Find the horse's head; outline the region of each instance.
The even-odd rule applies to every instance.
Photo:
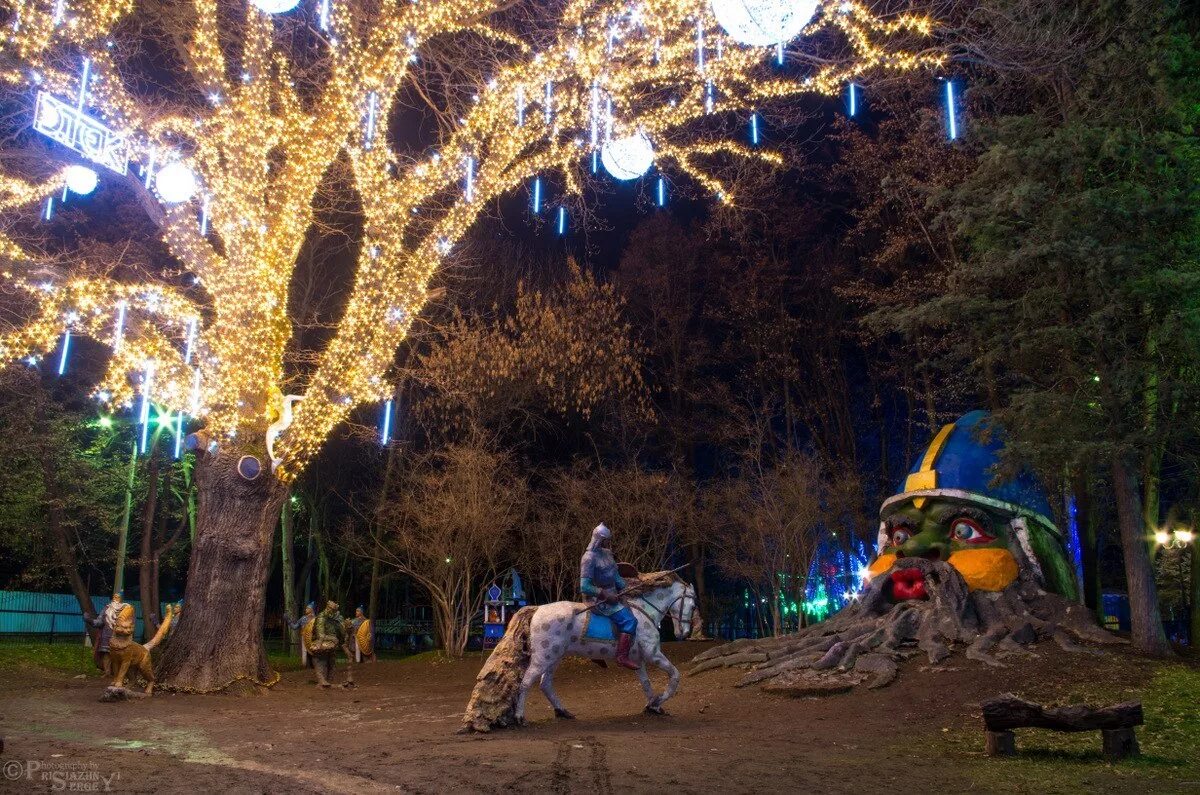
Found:
[[[670,612],[674,628],[676,639],[680,641],[687,640],[692,634],[694,625],[699,624],[700,620],[696,591],[692,585],[681,582],[682,590],[678,598],[672,606]]]
[[[661,612],[671,617],[676,639],[681,641],[691,637],[693,623],[698,618],[696,592],[692,585],[688,584],[673,572],[659,572],[640,576],[640,580],[649,588],[644,597]]]

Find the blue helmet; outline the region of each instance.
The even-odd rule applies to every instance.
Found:
[[[987,428],[989,413],[978,410],[966,414],[957,421],[943,427],[913,466],[897,494],[885,500],[880,513],[886,514],[898,504],[930,497],[946,497],[974,503],[1024,517],[1038,525],[1060,541],[1063,537],[1053,522],[1050,506],[1042,486],[1031,472],[1023,468],[1015,476],[996,482],[996,475],[1004,440],[998,428]],[[986,428],[987,440],[980,438]]]

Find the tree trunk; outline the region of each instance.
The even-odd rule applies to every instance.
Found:
[[[1191,546],[1190,563],[1190,640],[1191,648],[1196,649],[1200,641],[1200,541],[1194,540]]]
[[[190,559],[183,616],[164,652],[159,677],[165,687],[210,692],[227,689],[236,683],[267,685],[276,679],[268,664],[263,639],[266,588],[275,529],[288,489],[265,468],[254,481],[247,481],[237,473],[238,450],[222,451],[214,456],[200,454],[196,463],[195,478],[198,497],[196,540]]]
[[[1154,571],[1145,539],[1146,533],[1143,514],[1136,479],[1126,461],[1119,455],[1115,455],[1112,462],[1113,482],[1123,554],[1132,625],[1132,644],[1137,650],[1149,655],[1161,657],[1174,656],[1163,629],[1154,577]]]
[[[79,572],[78,560],[68,534],[64,519],[62,502],[57,495],[61,493],[56,476],[56,468],[51,461],[44,459],[42,464],[47,501],[45,506],[50,540],[54,548],[59,563],[63,568],[71,590],[77,601],[83,614],[92,616],[94,609],[89,591]],[[94,646],[98,639],[98,630],[87,625],[86,630]]]
[[[301,611],[297,611],[295,571],[293,524],[293,513],[290,498],[290,488],[285,494],[280,517],[281,539],[280,543],[281,557],[281,574],[284,602],[285,623],[289,650],[298,654],[299,631],[291,628],[290,622],[298,617]]]
[[[380,584],[380,555],[379,544],[376,543],[372,560],[369,593],[366,616],[374,621],[378,613],[378,603]]]
[[[147,640],[155,635],[158,628],[158,606],[153,602],[154,596],[152,563],[154,524],[159,486],[159,460],[157,446],[151,453],[147,468],[147,493],[142,512],[140,553],[139,558],[139,597],[141,601],[143,618],[143,638]]]
[[[114,573],[114,582],[113,593],[123,591],[124,587],[124,577],[127,552],[128,534],[132,512],[133,491],[136,477],[137,451],[137,442],[132,442],[125,495],[125,502],[122,522],[118,532],[118,541]]]
[[[1075,501],[1075,512],[1081,552],[1082,581],[1081,590],[1084,603],[1102,622],[1103,610],[1100,583],[1098,518],[1096,514],[1093,496],[1093,486],[1091,477],[1086,472],[1076,472],[1072,478],[1072,490]]]

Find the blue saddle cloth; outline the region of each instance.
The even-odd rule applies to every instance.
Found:
[[[610,618],[596,614],[594,611],[588,611],[584,632],[584,639],[612,642],[616,642],[616,631],[614,623]]]

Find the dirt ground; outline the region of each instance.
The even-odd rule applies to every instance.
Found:
[[[156,694],[153,698],[129,703],[99,704],[103,681],[30,670],[0,672],[0,731],[4,735],[2,791],[47,791],[56,787],[139,792],[590,792],[798,792],[861,793],[865,791],[948,792],[980,791],[1200,792],[1200,780],[1188,781],[1168,759],[1137,766],[1108,765],[1089,751],[1066,760],[1067,771],[983,757],[978,702],[1003,691],[1031,694],[1030,681],[1039,695],[1068,694],[1083,678],[1115,693],[1136,693],[1153,675],[1157,665],[1120,652],[1101,661],[1046,650],[1040,661],[995,671],[961,660],[935,672],[914,659],[888,689],[795,701],[731,687],[739,673],[721,670],[683,678],[680,694],[668,704],[669,717],[643,715],[641,691],[632,673],[573,660],[564,665],[554,683],[577,720],[556,720],[540,692],[530,694],[529,727],[468,736],[455,734],[481,658],[445,662],[428,656],[356,666],[357,690],[317,690],[310,670],[287,673],[269,695],[245,697]],[[666,646],[675,661],[686,660],[707,646],[683,642]],[[1037,757],[1037,738],[1018,734],[1018,746]]]

